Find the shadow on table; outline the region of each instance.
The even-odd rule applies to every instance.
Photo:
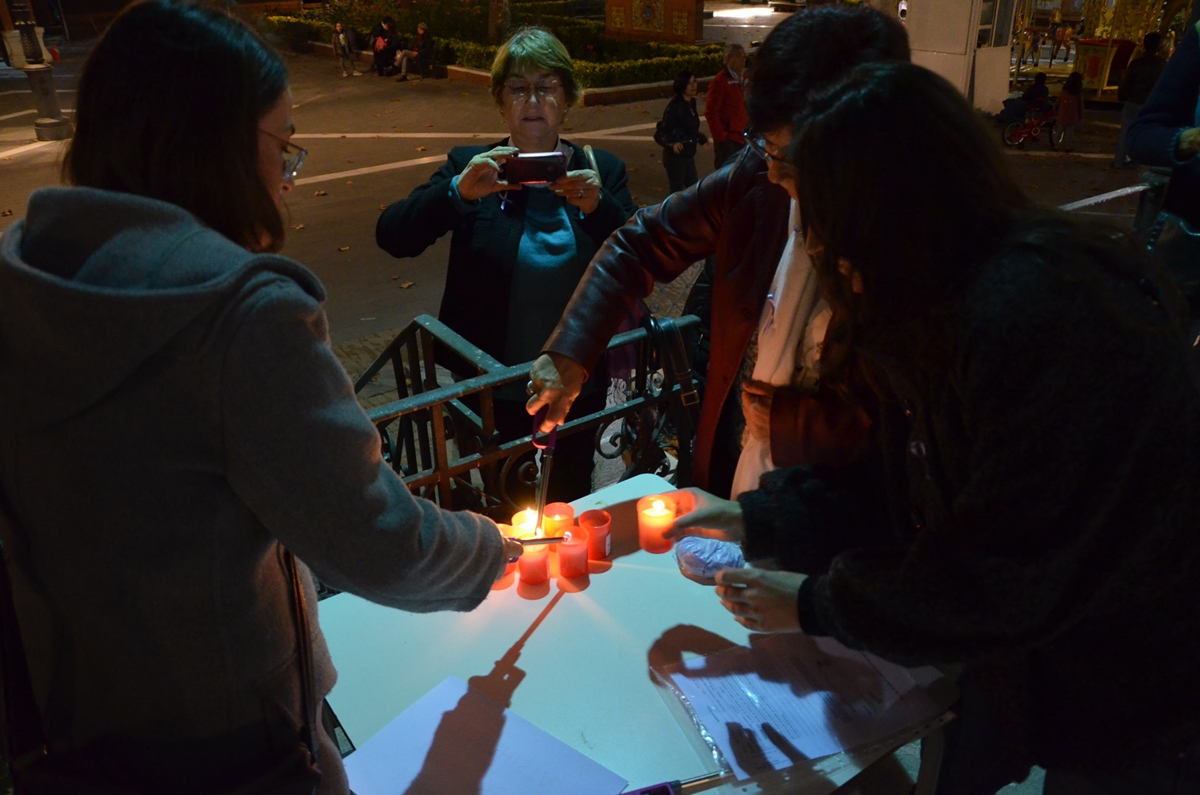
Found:
[[[474,795],[480,792],[484,778],[491,766],[505,723],[504,710],[511,705],[513,694],[525,677],[525,672],[516,664],[527,641],[561,599],[564,592],[560,590],[541,612],[526,631],[486,675],[471,677],[468,681],[468,688],[454,708],[443,715],[421,769],[404,795],[431,795],[435,793],[453,793],[457,795]]]
[[[751,674],[769,682],[786,683],[796,699],[822,694],[820,708],[828,715],[824,724],[852,750],[842,753],[841,768],[856,763],[856,757],[870,755],[870,748],[907,727],[897,726],[873,742],[862,737],[851,727],[878,711],[896,706],[896,695],[878,669],[864,663],[853,653],[841,648],[823,647],[812,638],[800,634],[752,635],[748,649],[701,628],[685,625],[671,628],[653,644],[648,655],[652,670],[681,665],[684,652],[702,655],[705,659],[673,674],[694,678],[728,677],[730,682],[729,699],[748,698],[746,713],[756,713],[759,697],[747,689]],[[726,721],[724,725],[732,760],[768,792],[778,788],[796,792],[829,792],[836,787],[826,773],[812,767],[816,760],[799,749],[772,722],[748,722]],[[859,774],[873,778],[911,782],[890,754]],[[769,757],[783,755],[789,767],[775,771]],[[912,691],[903,698],[918,695]]]

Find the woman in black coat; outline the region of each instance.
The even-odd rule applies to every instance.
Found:
[[[488,146],[456,146],[430,180],[384,210],[377,223],[376,243],[395,257],[416,257],[447,232],[451,233],[450,259],[439,319],[471,343],[508,366],[536,359],[594,254],[611,233],[624,224],[636,209],[629,191],[626,168],[621,160],[604,150],[588,150],[558,137],[562,119],[581,94],[568,52],[558,39],[544,29],[528,28],[517,33],[499,49],[492,70],[492,94],[511,135]],[[590,434],[574,434],[558,441],[554,478],[549,483],[549,500],[569,501],[590,493],[594,451]],[[525,185],[504,180],[504,167],[517,154],[557,152],[563,152],[567,174],[549,185]],[[503,442],[531,433],[532,419],[525,411],[525,383],[503,384],[494,395],[496,426]],[[575,407],[572,418],[603,409],[605,401],[604,379],[593,379],[590,390]],[[512,492],[521,486],[512,483],[508,495],[519,506],[524,498]],[[453,369],[455,361],[442,362]]]
[[[667,173],[671,192],[678,192],[698,181],[695,159],[697,145],[704,146],[708,140],[699,130],[699,117],[696,107],[697,83],[696,76],[684,69],[676,77],[673,88],[675,94],[664,110],[660,129],[656,134],[656,141],[663,146],[663,163]]]
[[[1182,299],[1123,235],[1034,206],[1022,193],[969,105],[948,82],[917,66],[893,63],[859,66],[844,85],[816,98],[796,121],[793,158],[808,245],[828,300],[845,312],[845,355],[821,362],[825,373],[858,372],[880,402],[875,464],[854,472],[801,468],[771,472],[734,504],[697,493],[698,510],[677,520],[675,532],[741,540],[748,560],[774,558],[785,571],[731,570],[719,574],[717,593],[739,622],[750,629],[829,636],[899,663],[961,665],[959,719],[952,723],[938,795],[984,795],[1025,777],[1034,763],[1047,769],[1045,793],[1169,795],[1200,791],[1200,612],[1196,590],[1200,561],[1200,375],[1181,321]],[[888,141],[922,141],[897,158]],[[919,190],[923,178],[939,173],[938,191]]]

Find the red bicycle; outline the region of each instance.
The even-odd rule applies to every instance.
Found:
[[[1023,122],[1013,122],[1006,126],[1001,133],[1003,142],[1009,147],[1018,148],[1024,148],[1025,142],[1030,139],[1039,140],[1042,132],[1046,132],[1052,147],[1053,143],[1052,131],[1056,123],[1056,109],[1052,101],[1047,101],[1042,107],[1033,109],[1028,112]]]

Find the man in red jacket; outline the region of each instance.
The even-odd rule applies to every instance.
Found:
[[[714,144],[714,170],[719,169],[724,163],[745,146],[744,132],[748,122],[745,100],[749,81],[749,72],[745,69],[746,51],[740,44],[734,43],[727,47],[725,55],[725,69],[713,78],[707,90],[704,114],[709,126]]]

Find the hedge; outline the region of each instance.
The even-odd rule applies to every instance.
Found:
[[[716,74],[723,66],[723,45],[700,46],[659,42],[639,42],[611,39],[597,35],[597,24],[584,20],[543,17],[543,24],[567,43],[569,39],[577,43],[582,56],[568,44],[568,49],[572,51],[576,79],[582,86],[596,88],[671,80],[684,68],[700,76]],[[330,42],[333,34],[333,24],[308,18],[269,16],[264,19],[263,28],[292,45],[308,41]],[[443,64],[490,70],[497,47],[453,38],[437,38],[438,60]],[[359,43],[365,47],[365,37]],[[591,34],[589,42],[584,34]]]

